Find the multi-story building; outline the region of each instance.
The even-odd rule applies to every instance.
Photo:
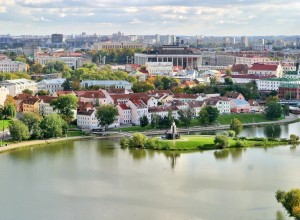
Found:
[[[80,84],[82,87],[87,88],[91,86],[98,86],[106,88],[113,88],[120,89],[118,88],[130,89],[132,88],[132,84],[130,82],[122,80],[85,80],[80,83]]]
[[[132,123],[136,125],[139,125],[140,123],[140,118],[144,116],[144,115],[148,117],[148,108],[146,104],[143,101],[139,100],[130,100],[127,102],[127,106],[131,108],[132,112]]]
[[[9,59],[3,59],[5,60],[0,60],[0,72],[27,72],[27,64],[26,64],[22,62],[17,61],[13,61]]]
[[[128,42],[98,42],[93,44],[93,50],[100,50],[121,49],[131,48],[134,49],[145,49],[147,48],[147,44],[140,43]]]
[[[271,60],[267,57],[252,56],[248,56],[244,55],[246,56],[237,56],[236,59],[236,63],[234,64],[245,64],[249,67],[250,67],[255,63],[259,63],[270,62]]]
[[[300,84],[293,84],[285,83],[281,83],[279,87],[278,93],[278,97],[281,99],[291,100],[295,99],[299,100],[300,98]]]
[[[282,77],[283,75],[283,70],[280,64],[270,64],[258,63],[254,63],[248,71],[248,74],[259,75],[275,75],[277,77]]]
[[[232,77],[231,78],[233,82],[233,83],[242,84],[248,83],[252,81],[256,81],[256,82],[262,79],[269,78],[276,78],[275,76],[271,76],[267,75],[268,76],[260,75],[256,75],[250,74],[252,75],[246,74],[234,74],[230,76]],[[220,79],[221,84],[222,83],[224,83],[227,76],[225,76]]]
[[[278,91],[280,84],[284,83],[287,84],[291,85],[294,84],[300,84],[300,79],[296,79],[278,78],[265,78],[267,79],[262,79],[258,81],[256,81],[257,83],[258,90],[266,90],[270,91],[273,90]]]
[[[37,113],[38,115],[39,111],[39,101],[40,99],[36,97],[30,97],[26,99],[23,102],[23,112],[28,112]]]
[[[0,81],[0,86],[7,88],[9,91],[9,95],[14,96],[15,96],[22,93],[23,90],[28,89],[35,93],[38,91],[38,87],[36,82],[22,78],[23,79],[9,80],[5,80],[1,82]]]
[[[7,95],[9,95],[9,91],[8,88],[2,87],[0,87],[0,106],[4,106],[4,103],[6,99]]]
[[[211,97],[213,98],[205,99],[206,105],[210,105],[217,108],[218,109],[220,114],[227,114],[231,112],[230,109],[230,100],[228,98],[224,97]]]
[[[148,72],[150,76],[172,76],[173,74],[173,64],[170,62],[147,62],[146,65],[146,69]]]
[[[46,116],[50,114],[58,113],[58,110],[54,110],[52,105],[51,107],[51,104],[52,100],[56,99],[56,97],[46,96],[40,96],[39,99],[40,97],[39,106],[39,114],[42,116]]]
[[[250,112],[250,107],[249,102],[245,101],[247,100],[241,99],[231,99],[230,102],[230,108],[232,113],[246,113]]]
[[[63,78],[57,78],[58,79],[41,80],[43,81],[38,82],[38,90],[45,90],[49,92],[51,94],[58,91],[62,91],[63,89],[62,84],[67,80]]]

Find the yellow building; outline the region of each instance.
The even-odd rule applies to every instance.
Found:
[[[23,101],[23,112],[30,112],[37,113],[38,115],[39,111],[39,100],[41,99],[34,97],[29,97],[29,98]]]

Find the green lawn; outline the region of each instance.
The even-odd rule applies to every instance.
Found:
[[[8,129],[9,125],[13,122],[12,121],[11,119],[7,119],[5,120],[0,120],[0,130],[2,133],[3,127],[3,121],[4,123],[4,129]]]
[[[83,136],[86,134],[80,130],[77,131],[68,131],[67,133],[67,137],[70,137]]]
[[[118,131],[120,130],[124,132],[130,132],[128,131],[137,132],[142,132],[147,130],[151,130],[152,129],[150,125],[147,126],[143,128],[139,126],[131,126],[122,128],[118,128],[112,129]]]
[[[232,119],[235,118],[239,119],[243,124],[248,123],[252,123],[265,122],[270,121],[270,120],[266,118],[263,114],[255,114],[247,113],[243,113],[241,114],[234,114],[220,115],[218,118],[218,122],[223,125],[227,125],[231,123]]]
[[[214,143],[214,140],[215,136],[211,136],[207,135],[208,136],[198,135],[185,135],[180,138],[181,139],[173,140],[161,140],[162,145],[165,150],[166,146],[170,150],[203,150],[216,149],[216,147]],[[246,147],[261,146],[272,146],[288,144],[288,142],[286,141],[281,140],[277,141],[278,140],[267,141],[263,139],[247,139],[245,140],[240,140]],[[229,147],[235,147],[237,140],[233,139],[234,138],[229,138]]]

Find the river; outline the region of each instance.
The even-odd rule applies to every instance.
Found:
[[[221,220],[261,220],[288,219],[284,210],[274,197],[277,189],[287,190],[300,186],[300,177],[299,173],[300,161],[300,147],[281,146],[269,148],[235,149],[220,151],[210,151],[185,153],[165,152],[159,152],[143,150],[121,150],[117,139],[107,140],[83,140],[64,143],[49,144],[44,147],[35,147],[7,153],[0,154],[0,219],[7,220],[97,220],[101,219],[110,220],[116,219],[145,220],[161,219],[184,220]],[[282,136],[292,131],[281,131]],[[292,125],[287,129],[293,129]]]

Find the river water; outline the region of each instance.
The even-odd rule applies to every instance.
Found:
[[[150,220],[159,219],[186,220],[200,219],[211,220],[262,220],[289,219],[284,210],[274,197],[277,189],[287,190],[300,186],[300,147],[281,146],[269,148],[235,149],[220,151],[211,151],[183,153],[120,149],[118,138],[108,140],[83,140],[65,143],[49,144],[44,147],[35,147],[8,153],[0,154],[0,220],[95,220],[103,219],[111,220],[115,219]],[[288,126],[288,130],[281,131],[281,136],[289,133],[293,126]]]

